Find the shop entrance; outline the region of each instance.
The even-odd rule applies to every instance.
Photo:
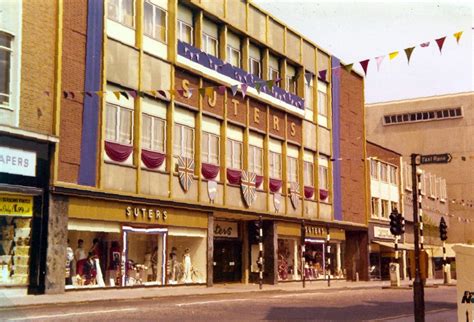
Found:
[[[242,275],[242,267],[241,263],[242,255],[242,243],[238,240],[216,239],[214,241],[214,248],[213,259],[214,263],[213,278],[214,283],[233,282],[240,282]]]

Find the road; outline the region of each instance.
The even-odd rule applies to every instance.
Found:
[[[314,320],[318,321],[337,320],[366,320],[413,321],[413,291],[409,289],[376,289],[337,290],[320,290],[293,292],[255,292],[242,294],[208,295],[198,295],[183,297],[174,297],[150,299],[137,299],[133,300],[32,307],[13,310],[11,309],[0,310],[0,320],[5,321],[127,321],[162,321],[217,320],[221,321],[234,320],[242,321],[257,320]],[[425,288],[426,321],[456,321],[456,287]]]

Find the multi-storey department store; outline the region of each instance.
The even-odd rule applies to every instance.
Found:
[[[344,71],[338,59],[247,1],[108,0],[83,2],[63,2],[56,6],[58,29],[56,60],[57,65],[54,118],[60,140],[53,159],[47,247],[46,293],[62,292],[66,289],[147,285],[206,284],[225,282],[249,283],[258,279],[258,250],[253,222],[263,216],[264,283],[305,279],[346,278],[368,279],[367,266],[366,165],[363,105],[363,78],[356,73]],[[301,255],[302,241],[306,250]]]

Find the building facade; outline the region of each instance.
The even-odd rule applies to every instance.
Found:
[[[54,62],[50,80],[40,79],[38,102],[48,103],[49,131],[60,138],[56,148],[50,148],[51,174],[44,168],[40,173],[45,176],[43,189],[49,188],[47,225],[43,292],[60,293],[67,289],[149,285],[204,284],[209,286],[222,282],[250,283],[257,280],[259,248],[254,222],[262,216],[263,222],[264,283],[273,283],[303,279],[322,280],[328,278],[367,278],[367,231],[364,150],[363,77],[343,70],[339,60],[247,1],[110,0],[106,1],[68,1],[46,6],[52,15],[51,48],[45,49],[45,61]],[[356,164],[340,161],[342,157],[360,161]],[[358,140],[347,132],[348,127],[358,135]],[[46,78],[44,70],[32,74]],[[41,115],[35,110],[24,115]],[[357,116],[348,119],[348,110]]]
[[[474,121],[473,102],[474,96],[473,92],[468,92],[380,103],[367,105],[367,134],[369,140],[402,153],[405,161],[410,164],[410,153],[425,154],[431,154],[450,153],[454,158],[447,164],[430,164],[421,166],[427,173],[443,178],[433,184],[435,194],[444,184],[444,178],[446,187],[449,192],[444,201],[449,204],[449,213],[445,213],[445,220],[449,219],[448,243],[471,243],[474,232],[474,204],[472,198],[474,187],[474,173],[466,170],[471,168],[474,159],[473,142]]]
[[[54,124],[55,98],[54,94],[55,76],[55,58],[57,19],[55,6],[45,4],[39,8],[31,1],[5,1],[0,4],[0,193],[0,263],[1,267],[0,288],[20,287],[32,294],[44,293],[46,281],[48,239],[50,170],[57,140]]]

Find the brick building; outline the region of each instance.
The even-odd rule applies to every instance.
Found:
[[[0,5],[0,63],[1,67],[0,86],[0,207],[2,211],[0,215],[0,261],[2,272],[0,279],[0,287],[19,287],[27,289],[29,293],[43,293],[45,288],[46,264],[48,241],[49,192],[50,171],[55,145],[58,141],[54,124],[55,112],[55,70],[56,62],[55,49],[57,45],[57,8],[51,2],[15,1],[2,1]]]
[[[75,288],[147,285],[204,284],[209,286],[222,282],[253,282],[259,280],[259,246],[255,224],[261,216],[263,223],[264,283],[275,283],[302,279],[349,278],[367,279],[367,218],[366,214],[363,94],[363,77],[353,72],[345,72],[337,58],[247,1],[218,2],[162,0],[78,1],[62,2],[57,8],[59,49],[56,53],[56,80],[58,109],[53,111],[54,133],[60,137],[52,173],[46,292],[56,293]],[[68,256],[67,239],[74,252],[74,259],[67,263],[65,279],[65,260]]]

